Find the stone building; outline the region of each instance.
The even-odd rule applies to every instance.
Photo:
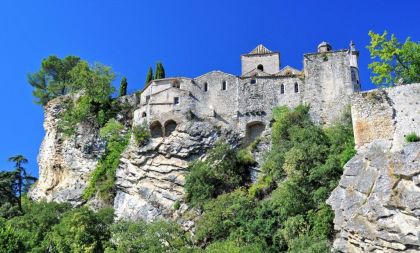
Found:
[[[283,105],[294,107],[301,103],[308,103],[311,107],[311,118],[322,125],[331,123],[340,116],[343,110],[350,102],[350,98],[353,93],[360,91],[360,83],[358,71],[358,54],[352,41],[349,49],[339,50],[333,50],[330,44],[323,42],[318,47],[316,53],[308,53],[303,56],[303,71],[289,66],[281,67],[280,54],[269,50],[262,45],[258,45],[254,50],[241,56],[242,70],[241,76],[237,76],[219,71],[212,71],[195,78],[177,77],[154,80],[147,84],[141,93],[140,104],[140,109],[136,110],[134,122],[147,122],[154,137],[168,136],[180,122],[195,119],[207,120],[221,127],[232,128],[242,136],[252,139],[261,133],[271,121],[271,112],[273,107]]]

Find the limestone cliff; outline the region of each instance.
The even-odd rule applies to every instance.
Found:
[[[87,184],[90,174],[95,168],[99,158],[103,152],[106,144],[99,138],[99,129],[88,124],[80,124],[78,127],[74,136],[70,138],[66,138],[63,134],[58,131],[58,117],[63,108],[63,101],[69,97],[63,97],[54,100],[47,104],[44,109],[45,118],[44,127],[46,133],[40,148],[38,157],[39,173],[39,180],[29,194],[32,199],[36,200],[45,199],[49,201],[68,202],[75,206],[83,204],[84,202],[81,197],[83,191]]]
[[[357,95],[353,100],[352,115],[357,153],[345,166],[339,185],[333,192],[327,202],[331,205],[335,213],[334,225],[337,232],[333,247],[340,252],[420,252],[420,143],[407,143],[403,137],[407,134],[413,132],[420,134],[420,85],[412,84],[388,89],[378,90]]]

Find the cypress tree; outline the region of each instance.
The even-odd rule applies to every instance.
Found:
[[[127,87],[128,85],[126,77],[124,77],[126,76],[122,77],[120,85],[119,97],[124,96],[127,94]]]
[[[147,85],[148,83],[154,79],[153,72],[153,70],[150,66],[147,74],[147,75],[145,84]]]
[[[160,79],[165,78],[165,71],[162,63],[160,62],[159,61],[156,65],[156,68],[155,79]]]

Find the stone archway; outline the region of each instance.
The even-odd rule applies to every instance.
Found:
[[[172,132],[175,131],[176,127],[177,127],[177,123],[173,120],[169,120],[165,122],[164,129],[164,134],[166,137],[171,135]]]
[[[251,122],[246,125],[246,131],[245,140],[247,144],[251,143],[253,141],[262,134],[262,133],[265,129],[265,125],[263,122],[259,121],[253,121],[255,122]]]
[[[151,123],[149,129],[150,127],[150,131],[152,138],[156,138],[163,137],[163,134],[162,125],[159,121],[155,121]]]

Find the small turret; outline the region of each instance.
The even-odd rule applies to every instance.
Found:
[[[327,52],[332,51],[332,48],[330,44],[324,41],[322,42],[318,45],[318,53]]]
[[[351,72],[351,78],[354,89],[354,91],[360,91],[361,87],[359,75],[358,64],[358,59],[359,53],[356,49],[355,44],[353,41],[350,41],[349,57]]]

